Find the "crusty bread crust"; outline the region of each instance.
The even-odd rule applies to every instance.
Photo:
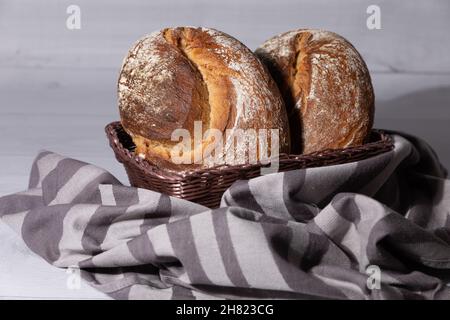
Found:
[[[354,47],[342,37],[332,32],[310,29],[300,29],[278,35],[268,40],[255,52],[268,67],[279,87],[285,101],[290,122],[292,151],[298,153],[308,153],[329,148],[333,149],[359,145],[365,142],[373,125],[374,109],[374,95],[369,72],[363,59]]]
[[[203,132],[211,128],[218,129],[225,135],[225,130],[248,129],[280,129],[280,152],[289,152],[290,143],[288,122],[285,107],[280,92],[263,63],[246,47],[237,40],[226,34],[213,29],[186,27],[165,29],[151,34],[139,40],[130,50],[123,63],[118,82],[118,99],[121,118],[123,126],[132,137],[137,147],[136,152],[155,164],[177,170],[182,170],[197,167],[210,166],[211,162],[206,159],[200,164],[189,166],[185,165],[177,166],[170,164],[171,160],[170,151],[178,142],[171,141],[171,134],[176,129],[185,128],[193,134],[195,121],[202,121]],[[203,148],[215,142],[213,138],[207,137],[200,142]],[[245,152],[245,147],[238,144],[235,151],[237,154]],[[200,152],[199,145],[193,145],[192,160],[195,152]]]

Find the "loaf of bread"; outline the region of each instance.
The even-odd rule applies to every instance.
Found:
[[[197,167],[206,167],[217,164],[217,159],[225,157],[228,145],[237,155],[234,162],[229,164],[239,164],[246,158],[241,155],[248,153],[248,146],[241,143],[232,144],[228,143],[239,130],[279,129],[279,152],[289,152],[290,142],[287,116],[283,100],[277,86],[264,65],[249,49],[233,37],[213,29],[188,27],[178,27],[165,29],[140,39],[130,50],[123,63],[118,82],[118,99],[122,125],[131,136],[136,146],[136,153],[147,160],[162,167],[177,170],[182,170]],[[176,164],[171,157],[171,150],[181,142],[173,140],[172,135],[175,129],[186,129],[193,137],[196,124],[200,123],[203,136],[191,145],[192,149],[185,157],[192,159],[191,164]],[[218,142],[216,137],[208,133],[208,129],[218,129],[222,135],[223,153],[219,155],[214,152],[204,152],[215,148]],[[257,150],[260,158],[260,145],[250,141],[250,149]],[[268,154],[271,154],[269,139],[267,139]],[[197,156],[203,152],[200,162]]]
[[[266,41],[261,47],[257,49],[256,53],[267,66],[278,85],[285,101],[290,123],[292,151],[296,153],[309,153],[329,148],[333,149],[359,145],[365,142],[368,137],[373,123],[374,109],[374,95],[370,76],[365,63],[359,53],[347,40],[332,32],[310,29],[300,29],[278,35]]]

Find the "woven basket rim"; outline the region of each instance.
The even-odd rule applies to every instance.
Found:
[[[266,164],[259,163],[253,164],[229,165],[223,165],[207,168],[199,168],[191,169],[179,172],[173,170],[160,168],[141,158],[123,144],[119,137],[118,132],[120,130],[128,136],[131,142],[131,137],[126,133],[122,126],[120,121],[114,121],[105,126],[105,130],[111,146],[115,152],[117,160],[123,164],[125,160],[132,163],[147,174],[160,179],[168,179],[181,180],[193,176],[200,177],[204,175],[222,175],[226,172],[234,171],[239,175],[239,170],[248,170],[253,168],[256,170],[266,166],[270,166],[270,162]],[[385,152],[392,150],[394,146],[390,135],[379,129],[372,129],[371,134],[371,139],[374,140],[362,145],[338,149],[327,149],[307,154],[289,154],[283,153],[279,155],[279,164],[294,161],[301,161],[313,163],[319,159],[340,157],[345,158],[353,158],[355,154],[359,154],[370,153],[370,150],[385,149]]]

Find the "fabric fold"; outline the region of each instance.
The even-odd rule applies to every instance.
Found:
[[[275,299],[450,299],[450,184],[447,174],[431,147],[421,140],[403,133],[391,132],[395,145],[394,150],[358,162],[272,174],[245,181],[237,181],[223,195],[220,208],[212,210],[203,206],[148,190],[125,186],[104,169],[47,151],[40,152],[33,163],[28,190],[0,198],[0,219],[21,235],[28,247],[51,264],[61,268],[80,268],[82,277],[94,287],[117,299],[229,299],[252,298]]]

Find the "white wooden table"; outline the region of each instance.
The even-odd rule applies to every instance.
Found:
[[[69,31],[65,27],[65,2],[46,0],[38,1],[21,1],[3,0],[0,6],[0,196],[25,189],[33,159],[41,148],[50,150],[104,167],[126,184],[127,180],[123,169],[116,161],[107,143],[103,130],[105,124],[118,119],[115,88],[121,60],[127,49],[138,37],[153,30],[172,25],[199,25],[212,26],[226,31],[241,39],[253,49],[266,38],[278,32],[302,26],[320,27],[341,33],[354,43],[364,56],[372,73],[376,96],[376,127],[405,131],[426,139],[435,149],[446,166],[450,168],[450,150],[447,139],[450,134],[450,57],[447,53],[450,49],[448,36],[450,8],[448,1],[394,1],[378,1],[382,11],[382,30],[369,31],[365,26],[366,8],[372,1],[349,0],[336,2],[282,0],[276,5],[254,0],[200,1],[187,2],[162,0],[149,2],[127,1],[127,7],[121,1],[77,1],[82,11],[82,30]],[[67,275],[65,271],[54,268],[28,250],[18,236],[0,222],[0,298],[58,298],[102,299],[107,297],[85,285],[79,290],[69,290],[66,285]]]

